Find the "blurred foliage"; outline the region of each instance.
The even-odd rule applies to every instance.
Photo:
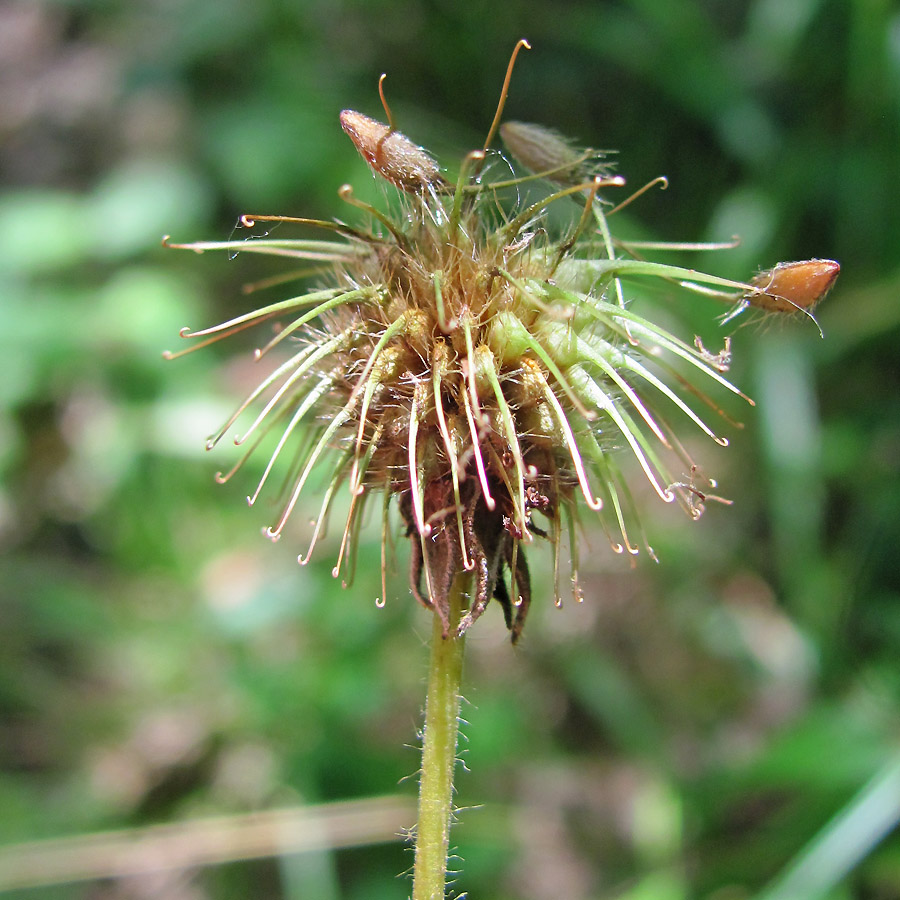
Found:
[[[355,586],[344,592],[329,576],[340,535],[332,533],[308,568],[294,562],[303,534],[274,546],[253,536],[271,511],[246,510],[243,485],[214,486],[211,474],[231,460],[205,456],[202,443],[252,378],[232,347],[163,364],[180,326],[216,322],[245,305],[241,284],[274,273],[254,260],[164,252],[159,239],[227,238],[240,212],[340,216],[336,188],[347,180],[376,197],[370,176],[336,123],[344,106],[380,116],[375,82],[382,70],[399,128],[451,163],[485,138],[511,46],[522,35],[534,44],[515,72],[506,117],[548,124],[588,144],[619,149],[619,169],[635,187],[663,172],[672,184],[629,207],[623,230],[670,240],[744,238],[739,249],[702,259],[704,269],[737,278],[782,259],[838,258],[844,273],[820,312],[825,341],[808,322],[736,322],[734,379],[759,401],[727,451],[697,447],[734,507],[714,507],[695,525],[669,509],[648,508],[645,518],[661,562],[628,567],[585,522],[584,604],[552,609],[546,560],[537,563],[535,610],[522,647],[510,649],[496,608],[471,632],[457,847],[465,870],[458,887],[479,898],[749,899],[786,872],[792,897],[880,900],[900,896],[900,840],[888,834],[900,815],[896,779],[879,776],[900,753],[900,378],[896,342],[900,334],[900,11],[890,0],[642,0],[484,3],[282,0],[64,0],[0,6],[0,277],[0,542],[0,842],[7,843],[297,804],[414,791],[415,744],[424,680],[428,618],[407,595],[403,545],[385,609],[378,611],[378,536],[363,545]],[[382,898],[406,896],[410,853],[398,843],[178,872],[167,880],[136,878],[15,891],[20,898]],[[712,299],[674,310],[667,298],[650,298],[681,332],[720,346]],[[843,823],[847,859],[801,854],[830,823]]]

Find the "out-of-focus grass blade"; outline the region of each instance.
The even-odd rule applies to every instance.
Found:
[[[798,855],[785,871],[757,896],[756,900],[816,900],[823,897],[864,859],[874,848],[900,821],[900,755],[883,768],[825,827]]]
[[[401,840],[415,815],[414,805],[408,798],[387,796],[184,822],[0,847],[0,891],[179,869],[290,854],[367,845]]]

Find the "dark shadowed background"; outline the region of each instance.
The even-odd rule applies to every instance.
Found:
[[[0,855],[0,890],[23,900],[229,900],[235,898],[377,900],[407,896],[410,852],[390,836],[414,817],[362,798],[412,797],[425,668],[429,617],[408,597],[403,541],[384,610],[374,606],[380,587],[377,527],[361,548],[356,584],[344,591],[330,576],[340,535],[334,527],[308,568],[295,563],[309,536],[304,521],[275,546],[258,536],[274,509],[242,502],[257,469],[221,488],[212,477],[236,459],[227,441],[211,456],[203,442],[247,386],[249,359],[231,344],[166,364],[160,355],[184,325],[203,326],[280,296],[278,287],[247,298],[241,284],[282,271],[276,261],[164,251],[159,240],[228,239],[241,212],[342,216],[336,189],[346,181],[375,198],[372,177],[337,123],[346,106],[381,118],[376,81],[382,71],[398,127],[450,165],[484,141],[514,41],[529,38],[512,81],[506,117],[550,125],[588,145],[618,150],[618,169],[634,188],[662,173],[671,181],[622,212],[620,228],[664,240],[744,239],[739,249],[683,261],[738,279],[783,259],[837,258],[844,271],[819,313],[824,341],[810,321],[737,320],[721,331],[717,301],[680,292],[658,299],[659,316],[682,336],[717,347],[733,333],[734,380],[758,401],[726,451],[707,441],[691,444],[735,506],[712,505],[698,523],[641,495],[645,524],[661,563],[616,557],[585,514],[584,602],[553,609],[546,566],[534,552],[536,601],[521,646],[510,648],[496,607],[470,632],[456,847],[469,896],[497,900],[805,900],[892,900],[900,895],[900,840],[891,834],[900,812],[900,12],[891,0],[620,0],[616,2],[304,2],[300,0],[80,0],[9,3],[0,6],[0,715],[0,844],[22,846]],[[304,829],[312,804],[339,824]],[[288,809],[287,821],[243,818],[249,812]],[[78,845],[35,842],[100,832]],[[171,824],[171,845],[144,827]]]

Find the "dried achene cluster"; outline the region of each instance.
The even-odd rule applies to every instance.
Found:
[[[419,602],[439,616],[449,634],[448,594],[451,581],[465,570],[473,574],[468,609],[456,630],[461,635],[496,597],[515,642],[524,625],[532,595],[525,551],[538,538],[554,549],[555,597],[558,603],[560,540],[565,532],[570,546],[573,590],[578,597],[576,521],[580,504],[599,512],[614,551],[636,554],[634,505],[617,460],[630,456],[663,502],[679,499],[695,519],[711,496],[674,430],[683,423],[726,445],[691,404],[699,398],[715,410],[698,381],[743,396],[724,376],[730,355],[685,342],[627,307],[626,279],[641,277],[723,292],[736,304],[771,289],[771,280],[743,285],[692,270],[645,261],[636,246],[615,241],[608,226],[614,207],[600,195],[625,183],[595,151],[579,150],[543,127],[508,122],[501,134],[520,172],[501,154],[481,149],[464,157],[454,184],[446,179],[432,156],[391,127],[354,111],[344,111],[340,123],[390,196],[383,211],[359,201],[347,184],[338,193],[358,212],[361,224],[274,217],[243,217],[246,228],[266,219],[329,230],[329,240],[257,238],[170,246],[262,253],[314,261],[320,282],[323,264],[330,269],[325,285],[205,330],[181,333],[200,342],[182,353],[255,325],[278,326],[256,356],[280,360],[207,443],[211,449],[251,407],[259,410],[235,443],[252,442],[244,457],[220,481],[228,480],[260,443],[269,440],[270,458],[249,503],[255,502],[281,457],[289,476],[282,511],[267,535],[280,537],[316,466],[330,473],[307,552],[299,560],[308,561],[338,491],[349,491],[349,509],[334,575],[350,579],[363,510],[372,496],[382,496],[383,570],[393,499],[411,540],[410,589]],[[562,231],[548,223],[548,207],[572,215]]]

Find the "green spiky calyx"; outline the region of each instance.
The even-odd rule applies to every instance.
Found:
[[[255,501],[286,447],[309,441],[270,538],[279,538],[314,469],[330,459],[331,476],[304,563],[309,557],[337,490],[349,489],[351,500],[335,576],[350,566],[363,507],[373,494],[383,493],[385,535],[390,501],[395,497],[412,543],[410,583],[413,594],[449,628],[448,588],[460,570],[472,570],[475,588],[456,632],[461,634],[479,617],[492,597],[500,602],[514,642],[521,632],[531,599],[524,549],[538,535],[558,548],[564,530],[571,536],[574,587],[578,593],[573,524],[581,501],[600,511],[615,552],[639,553],[630,532],[633,504],[617,463],[617,450],[627,450],[663,502],[679,499],[695,518],[706,498],[692,462],[659,409],[666,407],[724,445],[684,397],[704,395],[689,376],[741,393],[723,376],[728,356],[690,345],[626,307],[625,280],[635,275],[742,289],[747,287],[701,273],[622,256],[608,229],[608,210],[597,193],[625,182],[588,154],[570,156],[543,174],[554,186],[529,203],[518,196],[533,174],[510,178],[502,157],[476,150],[465,158],[453,189],[428,153],[391,128],[360,114],[345,110],[341,123],[376,175],[397,189],[393,215],[365,205],[345,186],[339,193],[367,219],[361,226],[271,217],[329,229],[333,240],[252,239],[171,246],[267,253],[332,265],[331,286],[267,306],[212,328],[183,334],[205,344],[270,319],[281,327],[256,356],[288,352],[208,443],[211,448],[251,405],[261,409],[238,442],[253,441],[247,455],[268,435],[276,443],[250,503]],[[547,222],[547,207],[563,204],[575,214],[565,237],[554,237]],[[687,483],[671,477],[663,457],[668,453],[691,478]],[[244,217],[248,227],[265,217]]]

